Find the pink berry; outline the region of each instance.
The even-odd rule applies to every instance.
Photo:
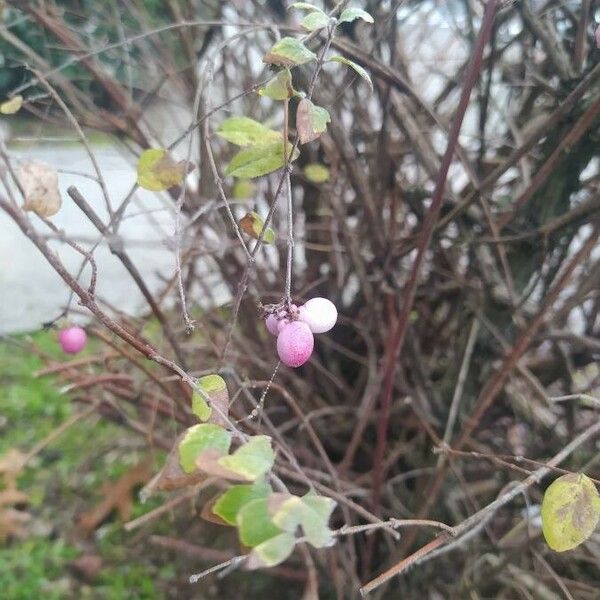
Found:
[[[314,347],[314,337],[308,326],[304,323],[300,321],[293,321],[282,328],[277,340],[277,349],[279,357],[286,366],[293,367],[298,367],[307,362],[311,355]]]
[[[311,299],[299,308],[299,317],[301,321],[307,324],[313,333],[323,333],[329,331],[335,324],[337,320],[337,310],[334,304],[329,299],[318,297]]]
[[[86,346],[87,336],[85,330],[78,326],[72,326],[59,331],[58,338],[59,342],[64,352],[70,354],[77,354]]]
[[[265,320],[265,323],[268,330],[272,335],[277,336],[278,334],[278,325],[279,321],[275,314],[269,314]]]
[[[277,313],[272,314],[268,315],[265,321],[266,326],[269,332],[273,335],[277,336],[283,326],[284,322],[289,323],[290,321],[284,317],[286,317],[286,312],[282,310]],[[290,307],[291,313],[297,313],[298,309],[297,305],[291,303]]]

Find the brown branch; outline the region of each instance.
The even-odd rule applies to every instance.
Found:
[[[383,374],[384,384],[377,434],[377,443],[373,463],[373,492],[372,497],[373,509],[376,515],[379,511],[381,488],[384,479],[383,466],[387,443],[387,432],[391,408],[396,369],[409,321],[421,270],[437,219],[442,206],[447,177],[462,124],[473,88],[481,70],[484,49],[490,37],[494,19],[498,5],[496,0],[489,0],[487,4],[481,28],[465,80],[448,141],[447,148],[442,161],[431,203],[423,224],[416,255],[407,283],[402,292],[404,300],[397,324],[390,336],[390,344],[386,354]]]

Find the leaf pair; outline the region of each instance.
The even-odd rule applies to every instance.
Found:
[[[271,446],[271,437],[260,435],[252,437],[232,454],[228,454],[232,438],[231,433],[222,427],[211,423],[201,423],[188,429],[179,444],[179,458],[182,469],[187,473],[192,473],[198,469],[206,475],[214,475],[233,480],[253,481],[265,473],[272,467],[274,460],[274,453]]]
[[[240,541],[243,545],[253,549],[248,559],[247,568],[271,567],[284,561],[292,552],[296,541],[296,533],[300,528],[307,542],[318,548],[330,545],[334,541],[327,523],[336,504],[333,500],[310,493],[301,498],[290,494],[275,494],[263,480],[258,480],[252,485],[237,485],[232,487],[216,500],[211,511],[229,524],[237,526]]]
[[[236,154],[232,159],[226,170],[226,174],[240,178],[253,178],[268,174],[285,166],[284,145],[281,133],[271,129],[256,121],[247,117],[231,117],[222,122],[216,132],[219,136],[236,145],[245,147]],[[291,157],[292,145],[286,141],[286,156],[291,162],[299,156],[297,149]]]

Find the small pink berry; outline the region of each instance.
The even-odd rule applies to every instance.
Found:
[[[308,326],[304,323],[300,321],[293,321],[282,328],[277,340],[277,349],[279,357],[286,366],[297,368],[307,362],[311,355],[314,347],[314,337]]]
[[[279,321],[275,314],[269,314],[265,320],[265,323],[268,330],[272,335],[277,336],[278,334],[278,325]]]
[[[282,328],[284,321],[289,324],[289,320],[286,317],[286,313],[283,309],[277,313],[274,313],[267,316],[265,320],[266,327],[271,334],[277,336]],[[291,303],[290,307],[291,313],[297,313],[298,309],[297,305]]]
[[[78,326],[72,326],[59,331],[58,338],[59,342],[64,352],[70,354],[77,354],[86,346],[87,336],[85,330]]]
[[[317,297],[309,300],[299,308],[299,317],[302,322],[305,322],[313,333],[323,333],[329,331],[335,324],[337,320],[337,310],[334,304],[326,298]]]

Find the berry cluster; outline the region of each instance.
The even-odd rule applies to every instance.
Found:
[[[269,332],[277,337],[277,351],[281,362],[290,367],[299,367],[308,361],[314,348],[314,334],[327,332],[335,325],[337,318],[337,309],[331,301],[325,298],[317,297],[310,300],[300,307],[292,303],[288,310],[280,310],[267,316],[265,323]]]

